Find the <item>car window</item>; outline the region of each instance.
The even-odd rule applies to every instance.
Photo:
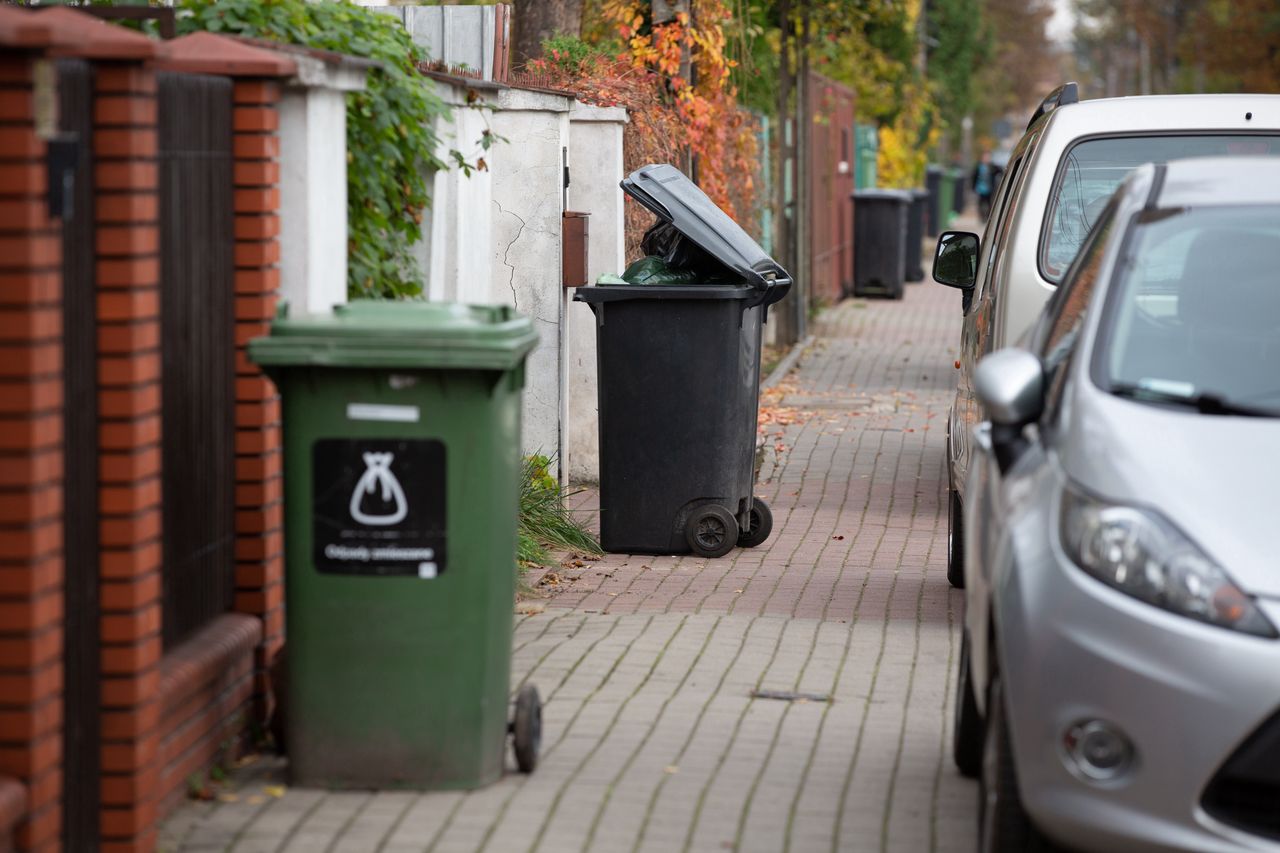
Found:
[[[970,300],[965,303],[966,313],[972,305],[980,301],[992,277],[994,265],[993,255],[1003,223],[1007,221],[1010,207],[1010,201],[1015,192],[1022,166],[1029,152],[1034,147],[1035,135],[1027,139],[1026,144],[1019,146],[1020,152],[1013,157],[1001,178],[982,238],[981,255],[978,268],[982,271],[982,276]]]
[[[1105,210],[1082,250],[1047,309],[1048,322],[1043,341],[1040,345],[1040,353],[1047,369],[1051,370],[1062,361],[1078,333],[1089,302],[1096,286],[1107,243],[1113,228],[1116,207],[1113,201]]]
[[[989,281],[994,281],[1001,275],[1001,269],[1007,260],[1006,254],[1018,201],[1024,184],[1030,172],[1028,168],[1023,168],[1008,178],[1008,193],[1005,200],[1005,208],[993,242],[993,254],[990,264]],[[1000,310],[1001,294],[998,289],[993,289],[987,299],[985,326],[981,336],[988,345],[996,339],[996,326],[1002,319],[1002,311]],[[1028,152],[1024,161],[1032,155]]]
[[[1189,134],[1179,135],[1140,136],[1095,138],[1076,143],[1064,153],[1046,213],[1046,227],[1041,239],[1039,263],[1042,275],[1051,282],[1059,282],[1107,200],[1132,169],[1147,162],[1159,163],[1181,158],[1203,156],[1280,155],[1280,136],[1234,134]]]
[[[1280,254],[1280,205],[1251,205],[1157,210],[1141,215],[1134,227],[1123,276],[1112,289],[1094,364],[1095,380],[1106,389],[1126,388],[1182,397],[1208,394],[1234,404],[1280,412],[1280,280],[1274,270]]]
[[[1050,425],[1056,422],[1065,385],[1076,350],[1085,313],[1098,282],[1107,244],[1111,235],[1116,212],[1116,203],[1113,199],[1101,215],[1096,227],[1086,239],[1085,245],[1046,309],[1042,327],[1037,332],[1036,345],[1045,367],[1047,386],[1042,423]]]

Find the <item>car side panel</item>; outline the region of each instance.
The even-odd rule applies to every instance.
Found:
[[[1013,209],[1010,199],[1021,183],[1025,170],[1027,148],[1034,135],[1024,137],[1011,155],[1007,178],[1002,181],[983,235],[982,248],[972,302],[963,319],[961,337],[960,363],[956,397],[952,410],[949,430],[952,484],[963,497],[972,450],[972,432],[979,420],[980,409],[974,393],[973,378],[977,363],[990,350],[988,344],[995,319],[993,312],[994,273],[999,267],[998,246]]]
[[[992,453],[989,423],[983,422],[973,432],[973,452],[963,504],[965,537],[965,607],[964,622],[970,644],[970,678],[977,704],[981,713],[986,714],[986,700],[991,671],[989,641],[991,632],[990,615],[991,584],[990,577],[992,538],[999,533],[998,515],[993,514],[991,489],[998,483],[999,476]]]

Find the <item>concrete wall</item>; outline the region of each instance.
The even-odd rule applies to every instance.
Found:
[[[493,173],[489,170],[474,170],[469,176],[453,165],[447,169],[436,172],[431,179],[432,208],[425,212],[422,225],[424,238],[414,250],[426,284],[426,295],[429,300],[485,304],[507,301],[493,293],[492,284],[492,202]],[[481,91],[478,100],[468,106],[466,85],[432,80],[438,94],[451,108],[451,117],[438,119],[436,129],[441,147],[436,155],[452,164],[451,149],[461,152],[469,163],[475,164],[482,158],[492,162],[494,155],[481,149],[480,140],[492,121],[491,100]]]
[[[575,102],[570,112],[570,163],[569,209],[589,213],[588,280],[594,282],[601,274],[620,274],[625,267],[624,196],[618,184],[623,177],[623,129],[628,117],[625,109],[592,107]],[[571,302],[572,291],[565,291],[564,312],[568,345],[564,369],[567,400],[567,415],[564,428],[566,449],[565,476],[574,483],[597,483],[599,466],[596,339],[594,313],[584,304]]]
[[[432,206],[423,221],[424,239],[415,249],[429,300],[512,305],[532,319],[541,339],[528,361],[523,416],[523,452],[542,453],[564,461],[555,472],[561,479],[590,483],[598,478],[598,420],[594,318],[587,306],[571,302],[573,291],[562,287],[562,215],[565,208],[564,165],[570,164],[569,208],[590,213],[588,278],[621,271],[624,266],[623,197],[618,185],[623,176],[622,131],[627,119],[625,109],[586,107],[568,97],[526,90],[490,87],[472,88],[473,104],[467,106],[468,83],[435,80],[438,94],[454,107],[452,117],[437,126],[444,156],[456,148],[472,163],[483,157],[489,169],[467,176],[456,167],[432,175]],[[487,127],[498,137],[489,151],[480,151],[478,142]],[[473,95],[481,97],[478,110]]]
[[[286,81],[279,107],[280,120],[281,274],[281,298],[289,303],[292,313],[324,313],[347,300],[348,249],[347,198],[346,92],[364,89],[365,72],[336,68],[316,59],[298,56],[299,75]]]
[[[569,110],[574,101],[568,97],[517,89],[504,89],[497,93],[492,123],[496,134],[506,140],[497,142],[489,157],[492,180],[492,293],[496,301],[510,303],[533,320],[541,340],[527,362],[523,430],[524,453],[538,452],[564,459],[563,424],[566,400],[561,392],[564,344],[561,320],[564,303],[561,273],[561,238],[563,203],[563,170],[569,147]]]
[[[356,0],[357,5],[373,7],[378,11],[395,17],[406,29],[415,43],[426,49],[430,57],[452,68],[461,66],[479,73],[484,80],[507,81],[507,48],[510,26],[509,9],[493,5],[475,6],[403,4],[390,5],[387,0]]]

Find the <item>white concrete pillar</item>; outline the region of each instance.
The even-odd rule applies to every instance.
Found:
[[[624,195],[618,184],[624,178],[623,131],[628,120],[626,109],[594,107],[575,102],[570,112],[570,164],[569,209],[589,213],[588,281],[593,282],[603,274],[620,274],[625,267]],[[565,476],[573,483],[597,483],[599,462],[596,334],[594,314],[587,305],[571,302],[572,291],[566,291],[564,308],[568,342],[566,362]]]
[[[564,164],[568,154],[570,97],[519,89],[505,89],[497,93],[492,120],[494,131],[506,141],[497,141],[488,158],[492,177],[492,270],[490,296],[492,301],[511,304],[533,321],[541,340],[527,361],[523,421],[523,449],[526,454],[541,453],[564,460],[564,435],[561,428],[564,417],[562,314],[564,304],[561,267],[562,213],[564,209]]]
[[[365,66],[341,61],[329,62],[305,55],[291,54],[299,73],[285,83],[280,104],[281,294],[293,313],[324,313],[347,301],[348,256],[346,94],[365,88]]]
[[[492,243],[492,173],[487,170],[473,170],[469,176],[453,163],[452,151],[460,152],[470,165],[493,158],[482,149],[481,140],[491,121],[491,97],[497,88],[492,84],[438,76],[428,82],[436,87],[436,93],[450,108],[450,116],[437,119],[436,130],[441,145],[436,155],[450,166],[431,175],[431,206],[424,214],[422,225],[423,239],[414,249],[414,255],[425,283],[424,294],[430,301],[454,301],[472,304],[489,304],[496,301],[491,297],[492,259],[489,249]]]

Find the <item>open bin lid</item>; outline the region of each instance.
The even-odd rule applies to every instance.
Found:
[[[767,302],[775,302],[785,295],[792,279],[784,268],[775,261],[730,217],[712,201],[700,188],[670,164],[652,164],[638,169],[621,182],[622,189],[661,219],[672,224],[678,231],[756,289],[770,291]]]

